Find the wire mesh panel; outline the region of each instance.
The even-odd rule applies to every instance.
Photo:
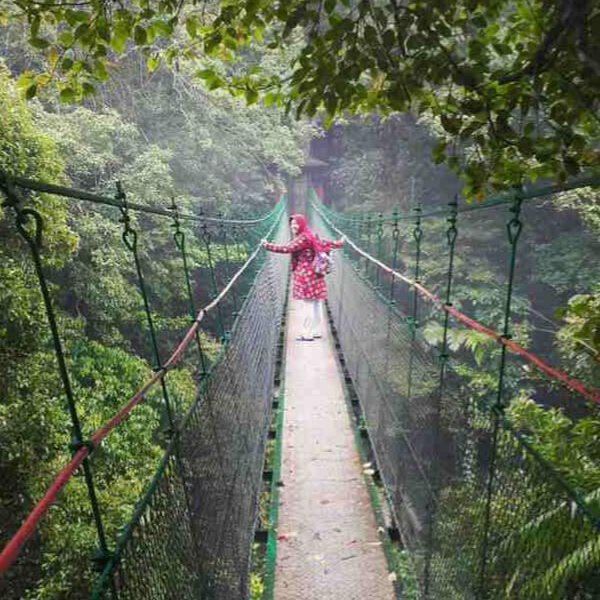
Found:
[[[249,561],[258,509],[258,498],[262,483],[262,471],[272,400],[276,346],[283,307],[286,281],[286,263],[266,254],[221,355],[203,383],[200,394],[185,419],[180,432],[171,442],[159,471],[120,543],[117,557],[106,570],[95,592],[95,597],[114,597],[157,600],[246,599]],[[275,239],[279,240],[285,231],[286,221],[282,219]]]
[[[332,238],[348,235],[345,253],[335,253],[336,267],[328,277],[329,303],[344,355],[345,365],[358,395],[376,460],[403,542],[410,555],[418,584],[417,597],[430,600],[564,600],[589,600],[600,597],[600,539],[598,468],[589,468],[597,453],[590,448],[590,433],[598,422],[584,416],[596,414],[587,399],[600,396],[572,382],[544,362],[557,357],[552,347],[536,342],[543,360],[527,349],[533,327],[550,320],[531,303],[532,257],[528,252],[521,262],[525,276],[516,277],[517,240],[528,219],[540,218],[533,207],[521,207],[519,202],[497,202],[486,210],[458,210],[455,202],[425,220],[419,211],[410,217],[388,216],[385,225],[335,214],[312,197],[312,223],[321,236]],[[570,421],[559,412],[547,410],[551,406],[574,406],[582,419]],[[577,448],[568,449],[569,439]]]
[[[329,302],[336,324],[346,366],[362,405],[366,427],[370,434],[382,478],[394,505],[407,547],[412,552],[417,570],[423,579],[427,519],[434,499],[432,478],[433,452],[431,431],[435,414],[434,391],[437,383],[438,371],[421,339],[416,336],[400,313],[387,305],[365,276],[363,265],[337,252],[334,272],[328,279]],[[332,235],[321,225],[316,228],[324,236]],[[408,367],[410,362],[413,366],[411,379]]]
[[[14,216],[14,237],[23,241],[35,268],[32,284],[38,284],[59,374],[44,395],[53,399],[61,382],[71,424],[63,424],[60,413],[53,425],[61,434],[50,441],[37,466],[49,483],[29,491],[37,503],[20,526],[12,521],[0,555],[0,577],[9,571],[9,596],[81,598],[93,591],[93,598],[130,599],[246,599],[251,548],[256,524],[273,391],[278,339],[286,287],[286,261],[276,260],[259,247],[264,236],[280,241],[287,232],[283,201],[260,218],[244,220],[210,217],[180,211],[173,198],[170,208],[130,203],[120,183],[115,198],[40,182],[11,178],[0,171],[0,190]],[[42,243],[46,212],[38,199],[30,205],[27,189],[90,202],[90,220],[101,223],[115,235],[97,253],[102,260],[123,245],[117,266],[129,266],[121,300],[113,306],[109,289],[99,307],[110,309],[114,336],[100,343],[68,329],[69,317],[60,311],[62,289],[49,275],[61,282],[77,279],[77,262],[55,274],[51,254]],[[32,553],[43,560],[41,567],[26,568],[28,581],[13,587],[28,556],[21,550],[35,536]],[[118,208],[121,216],[118,222],[105,207]],[[125,315],[116,315],[115,306],[125,307]],[[40,344],[49,346],[41,333]]]

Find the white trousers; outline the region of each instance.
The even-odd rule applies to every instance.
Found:
[[[321,324],[323,319],[322,310],[322,301],[310,299],[311,300],[301,300],[302,305],[301,309],[302,311],[301,315],[303,320],[303,328],[302,335],[305,337],[310,338],[321,335]]]

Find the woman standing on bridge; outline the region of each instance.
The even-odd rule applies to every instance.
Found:
[[[327,290],[324,274],[315,273],[314,258],[318,252],[328,252],[333,248],[341,248],[344,242],[343,238],[337,241],[319,239],[308,226],[304,215],[300,214],[290,216],[290,226],[294,239],[288,244],[278,245],[263,239],[262,243],[266,250],[278,253],[292,253],[291,267],[293,278],[293,298],[302,301],[304,318],[303,323],[304,328],[302,333],[297,339],[301,341],[311,341],[322,336],[320,329],[322,318],[322,300],[327,299]]]

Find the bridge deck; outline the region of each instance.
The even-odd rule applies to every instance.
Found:
[[[285,374],[285,408],[280,498],[275,587],[275,600],[393,600],[394,593],[368,492],[363,479],[362,467],[356,447],[344,398],[342,378],[335,357],[333,343],[328,332],[322,339],[311,342],[295,341],[301,327],[298,302],[292,301],[289,306]]]

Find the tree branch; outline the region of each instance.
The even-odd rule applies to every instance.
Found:
[[[578,36],[577,43],[578,55],[583,62],[595,72],[596,76],[600,77],[600,63],[589,51],[587,36],[584,25],[585,25],[585,19],[581,18],[577,24]]]
[[[538,74],[550,68],[558,56],[560,47],[572,27],[576,30],[583,29],[589,7],[589,0],[563,0],[558,10],[558,20],[546,35],[528,65],[516,73],[502,77],[498,81],[502,84],[511,83],[524,77]]]

